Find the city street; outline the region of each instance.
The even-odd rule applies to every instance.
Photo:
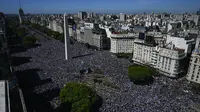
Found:
[[[59,94],[60,90],[66,83],[71,82],[77,82],[83,80],[78,77],[81,69],[85,69],[89,68],[102,70],[105,76],[107,77],[120,87],[120,89],[100,90],[96,92],[103,98],[103,102],[100,112],[194,112],[190,109],[191,104],[200,103],[200,95],[195,95],[189,91],[188,82],[182,78],[177,80],[168,78],[163,76],[159,77],[150,85],[140,86],[142,85],[136,85],[131,82],[128,77],[128,72],[127,68],[132,64],[128,60],[124,59],[119,59],[108,51],[95,51],[91,49],[88,49],[82,44],[75,42],[75,44],[71,45],[72,57],[76,57],[71,60],[67,61],[65,60],[64,49],[64,44],[58,40],[52,39],[48,39],[36,33],[35,35],[40,39],[37,42],[38,46],[31,48],[26,51],[12,54],[14,56],[18,58],[21,63],[17,65],[14,69],[19,80],[19,83],[23,91],[28,112],[43,112],[56,111],[56,108],[60,106]]]

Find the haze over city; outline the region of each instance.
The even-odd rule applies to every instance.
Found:
[[[85,11],[89,12],[89,11],[93,12],[106,13],[121,13],[119,12],[128,13],[142,13],[144,12],[149,13],[153,12],[157,13],[164,12],[178,13],[187,12],[195,12],[199,7],[200,1],[198,0],[21,0],[22,7],[25,11],[25,13],[75,13],[79,11]],[[0,9],[2,11],[7,14],[16,14],[19,7],[19,3],[18,0],[1,0]]]

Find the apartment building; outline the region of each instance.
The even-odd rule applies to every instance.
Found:
[[[186,57],[185,51],[186,50],[175,47],[175,45],[171,43],[169,43],[163,46],[158,46],[155,42],[155,40],[151,37],[146,36],[144,40],[142,39],[136,39],[134,42],[133,58],[132,59],[134,63],[138,64],[142,64],[150,66],[157,69],[159,72],[167,76],[172,77],[176,77],[181,73],[183,72],[181,64],[182,62]]]
[[[177,47],[183,49],[185,49],[185,53],[189,53],[188,54],[192,53],[192,49],[194,45],[195,47],[195,39],[193,38],[181,37],[177,36],[167,35],[166,42],[166,43],[170,43],[171,42]]]
[[[111,34],[111,37],[110,42],[111,40],[111,45],[110,52],[113,53],[132,53],[134,48],[134,40],[136,37],[136,35],[132,34]]]
[[[190,63],[188,68],[187,79],[187,80],[198,83],[200,83],[200,38],[197,38],[196,43],[195,49],[193,51],[190,60],[191,58]]]
[[[134,42],[133,57],[132,59],[134,63],[138,63],[138,64],[142,63],[143,64],[150,65],[152,62],[152,57],[155,46],[156,45],[154,45],[151,43],[146,43],[145,40],[136,39]]]
[[[6,26],[5,22],[5,18],[4,14],[0,12],[0,80],[3,79],[5,80],[6,79],[10,76],[11,72],[10,62],[8,57],[9,53],[7,44],[6,29],[5,31]]]
[[[158,51],[157,63],[155,69],[156,67],[159,71],[161,73],[167,76],[172,77],[176,77],[181,73],[183,72],[182,69],[181,65],[180,65],[184,58],[186,58],[186,54],[184,53],[184,49],[175,48],[175,47],[172,43],[169,47],[169,44],[168,46],[164,48],[160,48]]]
[[[99,49],[100,50],[106,50],[110,49],[110,39],[108,38],[107,37],[105,29],[95,28],[97,29],[93,29],[93,45]]]

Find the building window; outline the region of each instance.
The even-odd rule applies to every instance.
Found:
[[[198,59],[199,58],[196,58],[194,63],[197,63]]]
[[[195,66],[194,64],[193,69],[195,72],[196,65]]]
[[[194,75],[192,75],[191,77],[192,81],[194,79]]]

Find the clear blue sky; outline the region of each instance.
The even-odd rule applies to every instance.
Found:
[[[148,12],[146,13],[153,12],[170,12],[174,13],[189,12],[193,12],[198,11],[196,10],[200,8],[200,0],[21,0],[22,8],[23,8],[25,13],[66,13],[64,12],[70,13],[74,13],[81,10],[86,11],[102,12],[115,13],[123,12],[124,13],[135,13]],[[19,7],[19,3],[18,0],[0,0],[0,11],[4,12],[5,13],[17,13]]]

